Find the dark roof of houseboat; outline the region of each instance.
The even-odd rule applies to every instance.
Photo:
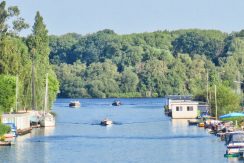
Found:
[[[165,96],[165,98],[173,100],[192,100],[193,98],[193,96],[191,95],[167,95],[169,96]]]

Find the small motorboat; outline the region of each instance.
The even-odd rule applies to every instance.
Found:
[[[199,122],[198,125],[198,127],[204,127],[205,126],[204,122]]]
[[[114,106],[120,106],[122,103],[121,102],[116,100],[117,101],[115,101],[111,104]]]
[[[102,120],[100,124],[104,126],[111,125],[113,123],[112,120],[107,119],[109,118],[104,118],[106,119]]]
[[[78,101],[72,101],[69,103],[69,107],[74,107],[75,108],[80,107],[80,102]]]

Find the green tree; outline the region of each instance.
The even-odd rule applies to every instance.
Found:
[[[15,93],[16,85],[15,83],[16,81],[15,77],[11,76],[4,75],[0,75],[0,107],[0,112],[3,113],[8,113],[12,110],[15,105]]]
[[[29,27],[29,25],[25,23],[24,19],[20,17],[19,18],[20,12],[17,6],[11,6],[7,8],[6,7],[6,1],[2,1],[0,4],[0,38],[4,36],[9,33],[12,34],[16,34],[22,30],[23,29],[25,29]],[[12,21],[12,29],[9,27],[7,23],[10,22],[10,18]]]
[[[137,90],[137,86],[139,82],[139,80],[137,74],[135,73],[130,69],[126,69],[126,70],[122,72],[121,81],[121,85],[120,87],[122,92],[127,93],[132,92],[136,92]]]
[[[86,67],[84,63],[83,65],[82,63],[78,61],[72,65],[63,63],[58,66],[55,66],[55,69],[56,73],[61,85],[60,89],[60,93],[59,96],[64,97],[73,97],[71,98],[78,97],[89,97],[89,96],[86,89],[84,88],[85,82],[83,78],[84,78],[85,71]]]
[[[34,71],[35,77],[34,83],[35,82],[35,90],[36,97],[33,97],[36,99],[36,103],[37,109],[41,109],[43,108],[43,104],[45,85],[45,77],[48,72],[52,76],[50,77],[49,78],[49,84],[53,87],[49,87],[49,104],[52,104],[56,96],[56,94],[58,90],[58,82],[52,68],[49,63],[49,52],[50,54],[49,41],[48,32],[45,25],[43,21],[43,17],[41,16],[39,12],[37,12],[35,18],[35,22],[33,26],[33,33],[28,39],[28,44],[31,55],[32,54],[31,59],[32,57],[32,63],[35,67]]]
[[[217,92],[216,90],[217,98],[217,108],[218,108],[217,112],[218,116],[229,113],[230,112],[241,111],[240,106],[240,96],[235,93],[232,89],[222,84],[218,84],[220,85],[217,85]],[[211,90],[211,95],[212,95],[210,103],[211,103],[212,113],[214,117],[215,115],[215,105],[214,90],[214,86],[212,86],[210,92]]]
[[[143,92],[150,95],[147,96],[155,96],[153,95],[159,96],[157,95],[162,96],[166,94],[165,89],[166,86],[165,83],[167,79],[167,74],[168,70],[167,65],[164,61],[156,60],[158,59],[154,59],[146,62],[142,71],[140,74],[140,79],[141,83],[139,84],[146,86],[147,92]]]
[[[92,97],[100,97],[104,98],[105,97],[109,97],[111,93],[115,93],[119,92],[119,88],[118,81],[120,77],[119,73],[117,71],[117,66],[113,64],[111,60],[106,60],[105,62],[96,64],[94,63],[89,66],[86,71],[86,75],[87,81],[86,79],[87,84],[87,88],[89,93]]]

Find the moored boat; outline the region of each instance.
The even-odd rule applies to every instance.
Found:
[[[223,156],[228,157],[243,157],[244,141],[244,132],[240,131],[242,132],[238,131],[240,132],[233,132],[226,134],[226,141],[227,147],[226,154]]]
[[[54,127],[55,125],[55,117],[50,113],[45,113],[41,120],[40,121],[40,126],[43,127]]]
[[[109,118],[104,118],[106,119],[102,120],[100,124],[104,126],[111,125],[113,123],[112,120],[107,119]]]
[[[17,132],[18,135],[24,135],[30,133],[31,133],[32,128],[30,127],[31,128],[22,129],[18,129]]]
[[[199,120],[188,120],[188,124],[191,125],[198,125],[199,124]]]
[[[204,122],[199,122],[198,125],[198,127],[204,127],[205,126]]]
[[[72,101],[69,103],[69,107],[74,107],[75,108],[80,107],[80,102],[78,101]]]
[[[40,122],[41,116],[42,118],[42,113],[40,111],[36,111],[32,110],[31,112],[30,110],[30,123],[32,127],[34,126],[35,127],[36,125],[37,127]]]
[[[55,125],[55,119],[54,115],[49,112],[48,107],[48,73],[46,76],[46,88],[45,92],[44,107],[43,114],[41,118],[40,123],[41,127],[54,127]]]
[[[0,141],[0,146],[11,146],[12,142],[11,144],[11,141]]]

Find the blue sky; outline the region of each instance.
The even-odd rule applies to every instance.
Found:
[[[32,0],[7,0],[7,5],[16,5],[20,7],[22,17],[32,26],[33,24],[36,11],[40,11],[41,15],[44,17],[44,21],[49,31],[49,34],[61,35],[70,32],[74,32],[82,34],[92,33],[104,29],[111,29],[120,34],[147,32],[159,30],[170,30],[191,28],[210,29],[218,29],[227,32],[238,31],[244,28],[244,0]],[[31,30],[29,29],[22,34],[27,35]]]

